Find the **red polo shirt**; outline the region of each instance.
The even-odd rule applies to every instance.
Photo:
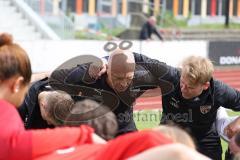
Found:
[[[11,104],[3,100],[0,100],[0,129],[1,127],[0,134],[0,160],[17,160],[15,159],[28,160],[33,159],[42,155],[48,154],[58,149],[63,148],[69,147],[74,145],[78,145],[92,143],[92,137],[93,129],[87,126],[81,125],[83,126],[79,127],[72,128],[68,127],[52,129],[36,130],[32,130],[26,131],[24,127],[23,123],[15,107]]]

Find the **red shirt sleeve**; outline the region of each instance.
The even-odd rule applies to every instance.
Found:
[[[172,140],[166,137],[162,134],[160,132],[152,131],[139,131],[141,132],[136,132],[127,134],[110,141],[109,142],[105,147],[100,150],[98,155],[96,159],[107,160],[125,159],[135,155],[144,151],[150,148],[161,145],[168,144],[172,143]]]
[[[87,126],[83,125],[82,124],[79,128],[73,127],[67,127],[51,129],[39,130],[32,131],[32,157],[34,158],[40,155],[46,154],[56,150],[57,149],[65,148],[70,146],[83,144],[92,143],[92,139],[93,129]]]
[[[0,159],[4,159],[13,160],[20,159],[29,160],[43,154],[51,153],[57,149],[65,148],[70,146],[83,144],[92,143],[92,139],[93,129],[87,126],[83,125],[79,127],[71,128],[70,127],[51,129],[37,130],[33,130],[25,131],[22,120],[17,112],[15,107],[11,104],[3,100],[0,100],[0,126],[1,130],[0,135]]]
[[[81,145],[64,149],[60,150],[56,150],[56,151],[50,154],[44,155],[39,157],[33,160],[99,160],[95,158],[97,154],[104,144],[83,144],[85,145]]]
[[[19,159],[30,160],[31,158],[32,151],[31,144],[31,132],[26,132],[24,128],[23,124],[18,113],[17,112],[15,107],[11,104],[3,100],[0,100],[0,126],[1,130],[0,135],[0,159],[15,160],[21,158]]]

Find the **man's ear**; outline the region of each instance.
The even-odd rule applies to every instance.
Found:
[[[209,88],[210,84],[210,82],[206,82],[203,86],[203,90],[207,90]]]
[[[39,100],[39,107],[43,109],[45,108],[45,104],[43,100]]]
[[[14,81],[13,83],[12,90],[15,94],[16,93],[19,92],[19,91],[21,88],[23,84],[24,78],[22,76],[18,76]]]
[[[38,103],[39,103],[39,107],[42,108],[45,104],[44,100],[43,100],[44,98],[43,98],[43,95],[40,94],[43,94],[43,93],[41,93],[38,95]],[[41,95],[41,96],[40,95]]]

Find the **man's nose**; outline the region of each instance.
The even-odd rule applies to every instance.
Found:
[[[181,86],[181,90],[184,90],[185,92],[186,88],[186,85],[182,84]]]
[[[121,81],[120,85],[122,86],[120,87],[126,87],[128,83],[126,82],[128,81],[123,81],[125,80]]]

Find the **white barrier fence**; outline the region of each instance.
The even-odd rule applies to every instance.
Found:
[[[108,55],[108,54],[103,48],[107,41],[85,41],[78,40],[70,41],[57,41],[46,40],[42,41],[23,41],[19,42],[27,52],[29,55],[32,65],[33,72],[40,72],[49,71],[53,70],[67,60],[76,56],[90,54],[100,57]],[[169,42],[153,41],[142,42],[136,41],[132,41],[133,45],[130,50],[139,53],[141,53],[155,59],[165,62],[170,65],[177,66],[182,59],[190,55],[198,55],[202,56],[207,57],[208,47],[208,41],[173,41]],[[120,44],[120,41],[116,41],[116,43]]]

